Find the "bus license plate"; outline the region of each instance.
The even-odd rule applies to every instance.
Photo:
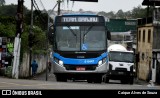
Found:
[[[123,75],[125,73],[123,72],[118,72],[118,74]]]
[[[79,71],[85,71],[85,67],[76,67],[76,70]]]

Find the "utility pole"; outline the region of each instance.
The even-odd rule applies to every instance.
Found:
[[[49,31],[49,13],[48,15],[48,23],[47,27],[46,40],[46,44],[47,56],[46,69],[46,82],[48,79],[48,62],[49,64],[48,60],[49,62],[48,57],[48,34],[47,34]]]
[[[47,57],[46,70],[46,82],[48,79],[48,60],[49,62],[48,57],[49,54],[48,51],[49,53],[48,49],[49,47],[48,46],[49,40],[48,42],[49,36],[48,38],[49,34],[48,36],[49,32],[49,30],[50,24],[49,26],[50,20],[50,15],[55,8],[57,6],[58,2],[57,3],[53,8],[49,14],[48,12],[48,22],[46,23],[48,23],[47,27],[46,40],[47,46],[46,47],[47,53]]]
[[[18,35],[20,39],[22,32],[23,18],[23,2],[25,1],[21,0],[18,0],[17,12],[16,19],[17,24],[16,27],[16,35],[14,36],[18,37]]]
[[[30,30],[28,38],[29,46],[29,78],[31,75],[31,67],[32,53],[32,42],[33,38],[32,40],[33,36],[33,0],[31,0],[31,19]]]
[[[16,24],[17,22],[16,27],[16,31],[14,45],[14,50],[13,54],[14,56],[13,65],[12,74],[12,78],[14,78],[18,79],[19,75],[19,66],[20,54],[21,40],[21,35],[23,31],[23,4],[24,0],[18,0],[17,12],[16,19]]]
[[[62,1],[60,0],[57,1],[58,5],[58,13],[56,14],[60,15],[60,5]]]

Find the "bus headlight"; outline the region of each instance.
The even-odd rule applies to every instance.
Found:
[[[102,61],[101,59],[98,63],[98,66],[102,65]]]
[[[107,58],[103,58],[102,61],[103,64],[106,62]]]
[[[58,58],[54,57],[54,61],[58,64],[62,66],[63,65],[63,61],[59,60]]]
[[[62,65],[63,65],[63,61],[59,60],[59,64]]]
[[[98,62],[98,66],[99,66],[105,63],[106,62],[106,58],[104,58]]]
[[[55,56],[54,59],[54,61],[57,63],[59,63],[59,58],[58,60]]]

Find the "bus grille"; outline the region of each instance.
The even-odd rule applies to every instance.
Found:
[[[123,71],[123,72],[127,71],[127,68],[115,68],[116,71]]]
[[[87,71],[91,70],[95,70],[97,66],[98,65],[69,65],[65,64],[64,66],[66,69],[67,70],[76,70],[77,67],[81,67],[85,68],[86,71],[89,70]]]

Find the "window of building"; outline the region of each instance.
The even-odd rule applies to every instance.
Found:
[[[139,37],[138,35],[139,39],[138,37],[139,43],[141,40],[141,30],[139,30]]]
[[[145,42],[145,30],[143,30],[143,42]]]
[[[148,32],[148,43],[152,42],[151,41],[151,29],[149,29]]]
[[[145,56],[144,52],[143,54],[142,52],[142,60],[144,60]]]

